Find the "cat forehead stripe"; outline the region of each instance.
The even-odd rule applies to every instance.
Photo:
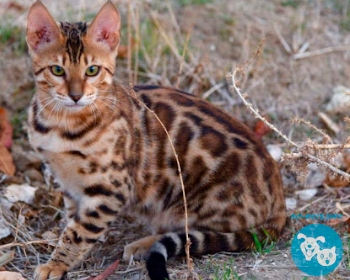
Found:
[[[83,42],[82,41],[82,37],[86,34],[87,26],[86,22],[79,22],[75,23],[61,22],[61,29],[62,33],[66,35],[67,39],[66,45],[67,51],[69,55],[70,61],[73,63],[78,63],[83,52],[84,48]]]

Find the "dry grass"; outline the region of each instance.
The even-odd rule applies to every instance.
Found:
[[[346,142],[350,131],[347,123],[342,120],[343,115],[328,113],[341,129],[335,136],[323,126],[316,113],[325,110],[325,104],[331,96],[332,88],[339,84],[350,87],[350,55],[349,48],[350,34],[345,25],[349,16],[347,9],[348,0],[304,1],[230,1],[217,0],[198,5],[178,5],[179,1],[140,1],[124,0],[117,2],[125,24],[123,31],[123,45],[127,47],[127,57],[118,61],[118,81],[125,83],[148,83],[175,86],[207,99],[249,124],[253,124],[256,116],[247,113],[245,99],[231,93],[224,76],[241,64],[245,74],[235,78],[242,91],[249,95],[250,108],[259,108],[258,116],[269,116],[276,128],[285,135],[284,142],[275,133],[266,136],[264,141],[280,145],[292,158],[285,157],[285,162],[293,167],[307,167],[305,156],[314,161],[329,163],[335,153],[347,152]],[[13,235],[1,242],[0,251],[7,254],[0,256],[0,265],[31,278],[33,268],[40,262],[47,260],[53,248],[50,244],[55,240],[44,240],[42,233],[49,231],[57,235],[64,226],[62,207],[55,190],[25,176],[25,171],[16,173],[16,180],[35,184],[42,188],[33,207],[18,202],[12,210],[3,213]],[[0,85],[0,105],[10,110],[17,134],[16,145],[29,149],[23,130],[25,111],[34,87],[30,66],[21,41],[25,24],[25,15],[30,2],[22,0],[15,1],[18,6],[7,9],[7,4],[12,2],[6,0],[0,4],[0,15],[3,19],[0,28],[0,70],[3,75]],[[299,279],[303,276],[295,267],[290,258],[288,244],[293,233],[311,221],[305,220],[292,220],[280,244],[266,253],[219,254],[194,260],[194,268],[200,279]],[[131,221],[123,219],[114,224],[105,242],[101,242],[77,271],[68,274],[69,279],[80,279],[100,272],[108,265],[120,257],[124,245],[145,235],[142,228]],[[336,189],[325,186],[320,188],[314,200],[305,202],[298,199],[296,208],[289,213],[340,213],[349,217],[350,187]],[[44,2],[59,20],[79,20],[91,17],[105,1],[80,1],[74,5],[68,0]],[[344,257],[340,268],[327,279],[344,279],[350,277],[348,271],[350,264],[347,224],[339,222],[335,227],[344,239]],[[121,263],[116,274],[109,279],[147,279],[143,262],[136,262],[128,268],[128,264]],[[305,184],[284,166],[283,172],[286,184],[286,197],[295,197],[295,190],[304,188]],[[186,279],[188,275],[187,265],[179,259],[169,261],[169,268],[172,279]],[[307,124],[293,124],[290,120],[295,118],[307,120]],[[5,27],[10,30],[10,37],[3,42],[4,33]],[[8,181],[14,179],[0,180],[0,187],[6,187]],[[332,151],[322,152],[331,147]],[[257,47],[261,51],[256,55]]]

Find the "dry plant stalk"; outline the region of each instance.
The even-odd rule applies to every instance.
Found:
[[[132,62],[132,18],[131,20],[132,14],[131,16],[132,10],[132,0],[129,0],[128,3],[127,25],[127,41],[128,39],[127,48],[127,67],[129,75],[129,83],[132,83],[133,79],[131,66]]]
[[[230,89],[231,93],[236,93],[240,98],[244,104],[253,114],[257,118],[263,121],[268,127],[274,131],[281,137],[289,144],[296,148],[297,152],[286,155],[285,154],[285,158],[296,159],[305,158],[311,161],[326,167],[336,173],[340,175],[345,179],[350,180],[350,174],[349,174],[330,164],[325,161],[318,158],[308,152],[314,150],[318,147],[313,144],[311,149],[309,145],[299,145],[294,142],[285,135],[278,129],[264,118],[259,113],[252,105],[252,104],[247,101],[241,92],[241,90],[237,87],[235,77],[237,73],[244,71],[240,68],[236,68],[233,73],[229,73],[227,77],[228,79],[231,78],[232,82],[232,86]]]
[[[323,130],[320,129],[310,122],[305,120],[301,118],[296,118],[296,117],[292,119],[292,123],[300,124],[302,123],[310,127],[317,132],[323,136],[324,140],[328,143],[329,143],[333,144],[330,136],[326,134]]]
[[[152,110],[143,102],[136,96],[136,94],[133,89],[133,85],[131,83],[130,85],[130,96],[134,98],[148,111],[154,116],[162,127],[167,136],[169,142],[171,146],[171,148],[175,157],[178,169],[179,177],[182,190],[184,206],[185,226],[186,245],[185,246],[186,259],[189,272],[192,273],[193,271],[193,261],[191,257],[190,256],[190,250],[191,242],[189,237],[188,220],[188,211],[186,195],[185,188],[183,181],[182,172],[180,163],[178,159],[178,155],[175,149],[175,147],[171,139],[170,135],[165,126],[156,113]]]
[[[58,237],[57,239],[47,240],[39,240],[29,241],[21,243],[17,243],[17,242],[10,243],[3,245],[0,246],[0,250],[2,250],[7,248],[16,247],[14,246],[24,247],[33,244],[48,244],[53,241],[58,241]]]

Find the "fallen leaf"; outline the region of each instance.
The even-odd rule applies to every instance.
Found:
[[[265,122],[261,120],[257,120],[257,121],[254,127],[254,131],[255,135],[259,138],[261,138],[263,137],[270,132],[271,132],[271,129],[267,126]],[[267,117],[264,118],[268,121],[270,121],[271,120]]]
[[[99,275],[95,277],[89,277],[88,280],[104,280],[111,275],[112,275],[117,268],[119,264],[119,262],[121,261],[117,260],[109,266]]]
[[[3,271],[1,272],[0,273],[0,280],[26,280],[26,278],[22,278],[24,277],[19,273],[17,272]]]
[[[13,184],[6,187],[4,194],[5,199],[6,198],[8,202],[12,204],[16,202],[20,201],[24,202],[28,204],[32,204],[34,200],[35,196],[35,193],[37,189],[36,187],[33,187],[27,184],[17,185],[18,184]]]
[[[3,144],[4,143],[0,142],[0,171],[1,171],[7,175],[13,176],[14,175],[16,170],[11,153],[8,150]]]
[[[8,149],[10,149],[12,145],[13,128],[12,127],[8,119],[6,110],[4,108],[0,107],[0,142]]]
[[[328,186],[338,188],[345,187],[350,185],[350,183],[347,179],[342,176],[338,174],[334,174],[333,172],[328,171],[326,178],[324,181],[324,183]],[[341,156],[343,157],[337,160],[341,163],[341,169],[347,173],[349,173],[350,171],[350,154],[346,153],[345,153]]]
[[[11,231],[3,217],[2,213],[0,213],[0,240],[7,237],[11,234]],[[2,200],[1,203],[2,205]]]
[[[14,251],[11,251],[4,253],[0,251],[0,266],[4,266],[8,263],[14,259],[15,253]]]
[[[327,221],[327,225],[330,226],[335,226],[341,223],[344,223],[349,224],[350,218],[348,216],[344,216],[341,218],[335,219],[331,219]]]

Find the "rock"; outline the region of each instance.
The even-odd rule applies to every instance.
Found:
[[[0,239],[2,239],[10,235],[11,233],[11,231],[7,224],[7,223],[3,217],[3,215],[4,214],[0,213]]]
[[[333,95],[331,99],[326,106],[326,108],[327,112],[334,113],[347,113],[350,108],[350,97],[349,92],[350,94],[350,89],[346,87],[339,85],[340,86],[336,86],[333,90]]]
[[[305,188],[314,188],[318,187],[322,185],[326,177],[326,175],[321,172],[316,163],[312,163],[308,164],[308,173],[305,182]]]
[[[282,155],[282,151],[281,147],[280,147],[276,145],[275,145],[270,144],[266,146],[268,151],[274,160],[278,162],[280,161]]]
[[[294,198],[287,198],[285,199],[286,205],[287,210],[292,210],[296,208],[297,204],[297,200]]]
[[[301,200],[306,201],[307,201],[314,197],[317,193],[317,189],[315,188],[310,188],[312,189],[308,189],[300,190],[295,192],[296,194]]]

